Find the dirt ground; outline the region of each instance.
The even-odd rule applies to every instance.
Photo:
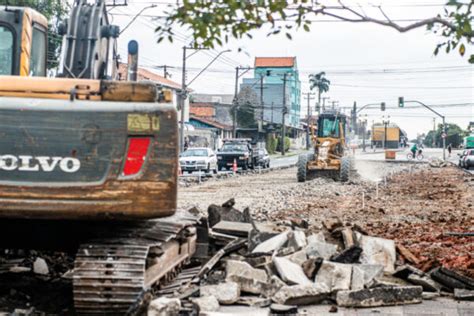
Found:
[[[220,204],[231,198],[236,198],[236,207],[242,209],[249,207],[253,216],[258,220],[282,220],[296,216],[304,218],[317,228],[322,219],[335,216],[348,223],[356,224],[372,235],[393,239],[413,252],[420,260],[418,267],[427,270],[440,264],[459,270],[474,277],[474,244],[471,237],[460,237],[446,236],[447,232],[465,232],[474,230],[474,177],[454,167],[440,168],[402,164],[387,164],[377,166],[379,182],[365,180],[363,167],[361,177],[346,184],[338,183],[328,179],[317,179],[303,183],[298,183],[295,176],[296,172],[293,168],[278,171],[259,176],[244,176],[222,181],[210,181],[199,186],[180,188],[179,195],[179,206],[184,209],[196,206],[204,213],[210,203]]]

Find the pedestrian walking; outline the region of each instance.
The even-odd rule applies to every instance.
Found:
[[[452,144],[451,143],[447,146],[448,152],[448,156],[451,157],[452,148]]]

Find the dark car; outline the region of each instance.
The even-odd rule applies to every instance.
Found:
[[[232,168],[235,160],[236,166],[245,170],[253,167],[253,153],[251,145],[249,140],[245,139],[233,139],[224,141],[224,144],[221,149],[219,149],[217,156],[217,162],[219,170],[227,169],[228,170]]]
[[[263,168],[269,168],[270,166],[270,157],[268,154],[267,150],[264,148],[256,148],[258,149],[254,149],[254,166],[257,167],[259,166]]]
[[[468,150],[464,150],[461,154],[457,154],[459,155],[459,166],[466,169],[471,169],[469,168],[474,167],[474,149],[466,149]]]

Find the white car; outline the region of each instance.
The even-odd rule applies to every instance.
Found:
[[[203,171],[207,173],[211,172],[217,173],[217,159],[216,155],[212,149],[208,148],[190,148],[183,152],[180,156],[179,160],[181,169],[183,172],[186,171],[191,173],[194,171]]]

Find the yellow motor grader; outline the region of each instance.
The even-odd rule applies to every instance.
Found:
[[[316,129],[316,133],[312,132],[312,138],[314,149],[314,153],[300,155],[297,164],[297,176],[298,182],[304,182],[309,179],[316,177],[327,177],[332,178],[337,181],[345,182],[349,180],[351,168],[351,161],[350,157],[346,156],[346,142],[345,138],[346,120],[346,115],[335,112],[333,113],[324,113],[319,116]]]

